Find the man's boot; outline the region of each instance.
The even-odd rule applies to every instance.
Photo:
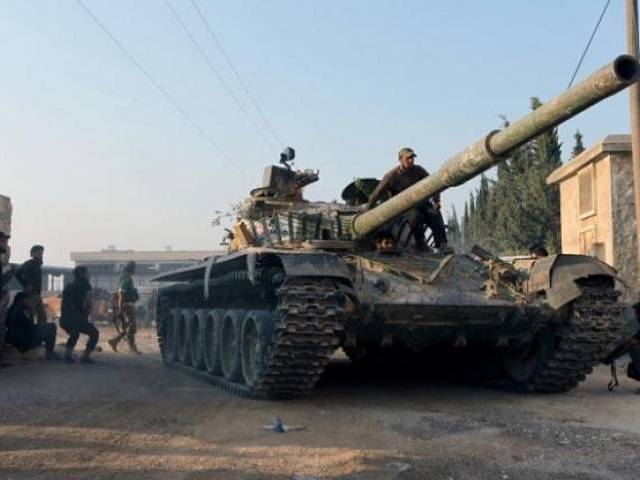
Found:
[[[137,348],[135,341],[135,338],[130,338],[129,341],[129,352],[132,354],[139,355],[143,354]]]
[[[118,353],[117,347],[119,342],[121,338],[121,336],[117,336],[108,340],[108,343],[114,352]]]
[[[72,352],[74,350],[68,347],[65,350],[64,356],[63,360],[67,363],[75,363],[76,360],[75,359]]]
[[[86,348],[82,356],[79,361],[80,364],[95,364],[96,362],[90,356],[92,350],[88,348]]]

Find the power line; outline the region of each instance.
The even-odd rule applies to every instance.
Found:
[[[194,37],[168,0],[163,1],[186,35],[202,57],[209,69],[216,77],[222,85],[230,97],[235,101],[237,105],[249,120],[256,131],[263,140],[273,152],[274,154],[278,153],[273,145],[265,135],[238,98],[215,67],[206,53]]]
[[[284,146],[284,144],[281,140],[261,109],[255,97],[249,89],[231,60],[220,41],[214,33],[209,23],[201,10],[198,6],[195,0],[190,0],[194,8],[197,12],[214,42],[224,57],[226,61],[239,83],[242,87],[253,106],[260,116],[264,123],[279,146]]]
[[[177,102],[168,92],[153,76],[135,57],[131,52],[127,50],[124,46],[97,17],[81,0],[75,0],[78,4],[89,17],[110,39],[116,46],[128,59],[132,63],[138,68],[157,90],[182,117],[198,131],[209,144],[240,172],[249,179],[253,179],[233,158],[220,147],[211,137]]]
[[[585,47],[580,58],[567,87],[568,90],[572,85],[576,77],[584,59],[599,27],[604,16],[609,6],[611,0],[606,0],[604,7],[595,26]]]

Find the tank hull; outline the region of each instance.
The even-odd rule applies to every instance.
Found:
[[[189,370],[232,392],[246,396],[278,398],[299,396],[314,388],[335,349],[342,347],[354,360],[373,355],[391,360],[392,352],[423,353],[440,349],[487,348],[508,359],[517,350],[538,341],[549,332],[553,340],[540,346],[554,351],[572,318],[574,303],[582,299],[579,282],[598,280],[598,291],[607,297],[606,308],[595,309],[594,319],[589,319],[589,339],[577,344],[582,349],[591,348],[590,357],[580,360],[580,372],[588,371],[596,364],[617,337],[619,328],[612,273],[593,258],[577,256],[556,256],[553,261],[531,262],[529,271],[533,272],[526,297],[501,284],[491,296],[486,288],[485,265],[468,255],[401,254],[390,256],[365,253],[359,255],[249,248],[233,255],[220,257],[204,264],[163,276],[164,280],[182,279],[186,283],[159,290],[158,335],[166,364]],[[546,295],[553,295],[553,278],[576,283],[579,295],[551,308],[545,300]],[[204,358],[206,351],[223,352],[235,361],[235,372],[207,371],[204,360],[199,363],[192,358]],[[537,390],[562,391],[578,384],[574,377],[554,387],[542,381],[540,389],[529,383],[535,369],[528,364],[529,375],[520,373],[515,376],[525,385]],[[258,351],[256,358],[245,359],[247,373],[242,373],[243,350]],[[207,329],[218,329],[217,333],[206,336]],[[273,368],[283,370],[278,373],[264,373]],[[407,261],[412,267],[399,270]],[[220,321],[229,325],[226,334]]]

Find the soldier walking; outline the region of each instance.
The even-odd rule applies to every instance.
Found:
[[[27,300],[26,301],[32,317],[41,325],[47,323],[47,317],[41,295],[42,289],[42,269],[44,249],[43,245],[33,245],[30,251],[31,258],[18,267],[15,272],[15,276],[22,286],[25,292]]]
[[[402,148],[398,153],[399,165],[388,172],[379,183],[369,198],[367,209],[373,208],[380,199],[384,201],[387,197],[396,195],[429,175],[423,167],[415,164],[416,153],[410,148]],[[416,208],[406,213],[405,216],[411,225],[417,249],[425,249],[424,235],[427,226],[431,229],[436,249],[440,249],[447,246],[446,230],[440,209],[440,194],[426,200]]]
[[[85,350],[79,362],[85,364],[96,363],[89,357],[98,344],[99,331],[89,320],[91,309],[91,293],[92,287],[89,281],[87,268],[83,266],[76,266],[73,271],[74,280],[63,289],[62,299],[60,325],[69,335],[65,351],[64,360],[70,363],[75,362],[73,351],[81,333],[88,335],[88,339]]]
[[[122,331],[115,337],[108,340],[110,346],[116,353],[119,342],[126,337],[129,345],[129,349],[130,353],[140,355],[141,353],[136,346],[135,335],[137,332],[135,304],[139,298],[138,292],[134,285],[133,276],[135,273],[136,266],[135,262],[131,261],[125,267],[119,283],[117,309],[119,318],[122,323]]]

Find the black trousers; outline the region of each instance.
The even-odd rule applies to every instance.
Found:
[[[39,347],[44,343],[47,353],[53,352],[55,345],[56,336],[57,332],[56,325],[52,323],[45,323],[43,324],[39,324],[33,325],[33,329],[31,331],[31,337],[25,350],[30,350]]]
[[[443,218],[441,212],[434,207],[430,201],[426,201],[414,209],[409,211],[405,215],[412,227],[416,245],[424,245],[425,241],[425,233],[426,227],[430,228],[433,235],[434,244],[436,248],[441,248],[447,244],[446,230]]]
[[[86,346],[87,351],[93,351],[97,345],[99,337],[99,332],[95,326],[88,322],[84,322],[64,328],[67,333],[68,333],[69,337],[66,345],[67,351],[72,351],[75,347],[81,333],[89,336]]]
[[[635,380],[640,381],[640,332],[634,336],[634,343],[629,350],[629,356],[631,357],[631,361],[628,365],[627,370],[627,376]]]

